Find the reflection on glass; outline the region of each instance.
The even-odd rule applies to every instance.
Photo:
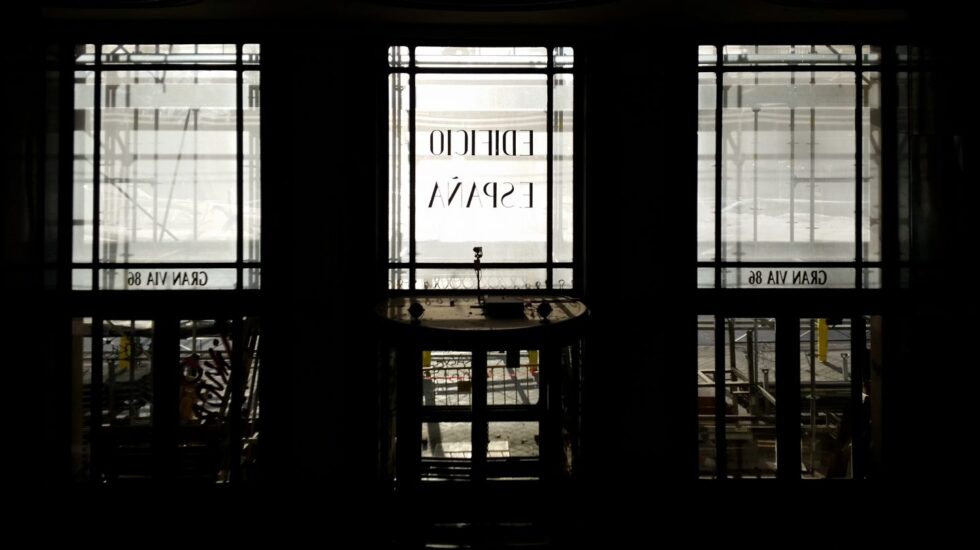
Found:
[[[480,286],[481,290],[533,290],[546,288],[546,269],[487,269],[481,269]],[[471,269],[417,269],[415,289],[436,290],[475,290],[477,281],[475,271]]]
[[[470,408],[472,392],[472,354],[468,352],[446,351],[423,351],[422,374],[422,406],[447,407],[445,406]]]
[[[715,153],[716,97],[716,76],[711,73],[699,73],[698,92],[698,165],[697,169],[698,177],[697,228],[698,247],[697,256],[698,261],[710,261],[715,259],[715,175],[716,157]]]
[[[876,289],[882,288],[882,276],[880,268],[869,268],[862,270],[862,281],[861,288]]]
[[[851,328],[850,319],[800,319],[800,360],[801,422],[803,477],[808,479],[829,478],[851,478],[851,431],[854,424],[851,394]]]
[[[92,290],[92,285],[93,281],[92,276],[92,270],[88,269],[72,269],[72,290]]]
[[[197,268],[174,267],[176,268],[108,269],[100,270],[100,288],[106,290],[224,290],[237,288],[237,271],[233,268],[220,269],[214,268],[201,269]]]
[[[228,419],[231,400],[231,354],[232,346],[231,321],[197,320],[189,320],[180,322],[180,360],[179,421],[181,426],[201,425],[224,426]]]
[[[697,397],[698,431],[698,454],[699,478],[715,478],[717,474],[717,460],[715,406],[715,351],[714,318],[710,316],[699,316],[697,328]]]
[[[876,64],[881,62],[881,48],[878,46],[863,45],[862,48],[862,62],[866,64]]]
[[[261,55],[261,49],[259,44],[244,44],[242,49],[243,57],[243,64],[259,64],[261,60],[260,53]]]
[[[699,65],[705,66],[706,65],[715,65],[717,62],[717,48],[714,46],[708,46],[702,45],[698,47],[698,53]]]
[[[487,404],[491,406],[536,405],[539,400],[540,363],[538,350],[509,350],[501,352],[489,352],[487,359]]]
[[[157,64],[161,63],[176,64],[235,64],[237,56],[235,44],[103,44],[101,52],[101,62],[108,65],[117,64]],[[257,45],[248,45],[255,47],[257,53]]]
[[[733,478],[754,477],[774,477],[776,473],[776,417],[775,320],[763,318],[725,318],[725,382],[727,462],[728,476]]]
[[[553,269],[553,279],[552,288],[560,292],[569,290],[574,288],[573,271],[572,269],[562,268]]]
[[[863,95],[862,118],[862,199],[862,236],[863,256],[866,261],[881,261],[881,175],[882,167],[881,146],[882,142],[881,121],[881,72],[865,72],[861,75]]]
[[[260,71],[243,71],[242,103],[243,107],[243,163],[242,167],[243,177],[243,258],[245,262],[261,260],[261,145],[260,122],[261,109],[260,98]]]
[[[715,285],[715,277],[713,268],[697,268],[697,288],[713,288]]]
[[[421,454],[422,458],[435,458],[464,459],[468,462],[472,456],[471,423],[467,422],[432,422],[422,424]]]
[[[152,404],[153,388],[151,372],[152,366],[153,322],[146,320],[111,320],[103,322],[102,362],[103,396],[104,408],[102,417],[104,426],[141,426],[149,428],[152,420]]]
[[[483,246],[485,262],[545,261],[547,212],[547,76],[536,74],[418,74],[416,78],[416,224],[417,262],[471,262],[474,246]]]
[[[571,68],[574,64],[574,49],[571,47],[557,47],[553,49],[554,62],[554,66],[558,68]]]
[[[391,290],[405,290],[409,289],[409,269],[389,269],[388,288]]]
[[[261,289],[261,268],[246,268],[243,272],[243,288],[248,289]]]
[[[539,422],[533,421],[525,421],[521,422],[488,422],[488,442],[487,455],[488,459],[518,457],[536,457],[540,456],[539,445]]]
[[[411,179],[410,148],[411,135],[409,131],[411,86],[409,74],[403,73],[394,73],[389,75],[388,102],[388,138],[389,142],[388,155],[389,201],[388,207],[389,247],[388,256],[390,262],[410,262],[410,183]]]
[[[553,262],[571,262],[573,258],[573,171],[574,149],[573,129],[574,103],[574,83],[572,74],[559,73],[554,76],[552,125],[553,160],[552,164],[553,176]]]
[[[483,67],[487,68],[508,67],[545,68],[548,62],[548,52],[546,48],[530,47],[420,47],[415,48],[416,66],[423,68],[451,67],[456,68]]]
[[[83,64],[90,65],[95,63],[95,44],[77,44],[74,50],[75,62],[78,64]]]
[[[789,268],[747,267],[733,267],[723,269],[722,282],[724,288],[803,288],[808,289],[855,288],[855,268],[840,268],[806,267],[802,266]]]
[[[405,46],[390,46],[388,49],[388,64],[392,67],[408,67],[410,64],[409,48]]]
[[[95,126],[94,119],[95,77],[92,71],[77,71],[74,76],[74,121],[73,144],[74,156],[73,164],[72,235],[72,258],[74,262],[92,262],[93,202],[94,155],[94,135]]]
[[[725,74],[723,158],[724,162],[722,215],[725,261],[768,260],[793,261],[824,260],[854,261],[855,257],[855,188],[854,157],[855,73],[830,71],[781,73],[751,72]]]
[[[101,180],[100,262],[236,261],[236,196],[237,162],[236,129],[236,75],[234,71],[141,71],[105,71],[102,77],[102,131],[100,136],[103,168]]]
[[[853,65],[856,61],[855,47],[851,45],[730,45],[724,47],[724,63],[728,65],[817,65],[840,64]]]

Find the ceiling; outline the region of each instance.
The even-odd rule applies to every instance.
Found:
[[[230,20],[258,19],[284,21],[309,20],[373,24],[392,22],[415,24],[476,24],[575,25],[606,24],[646,19],[652,21],[669,19],[673,20],[740,23],[751,22],[892,22],[906,19],[909,0],[704,0],[697,2],[684,0],[346,0],[42,0],[42,15],[45,19],[76,20],[143,20],[147,19]]]

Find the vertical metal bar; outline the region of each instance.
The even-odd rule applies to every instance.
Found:
[[[409,490],[418,484],[420,477],[421,441],[421,407],[418,398],[422,391],[422,351],[418,346],[402,342],[395,348],[395,377],[396,381],[395,398],[396,431],[395,444],[396,480],[400,488]]]
[[[725,380],[725,318],[717,314],[714,318],[715,361],[714,378],[715,402],[714,406],[715,412],[716,475],[719,480],[728,478],[727,465],[726,418]]]
[[[236,289],[243,289],[244,231],[243,225],[244,221],[244,198],[243,194],[244,186],[244,114],[243,95],[244,87],[243,44],[239,43],[236,46],[236,146],[237,150],[236,159],[236,279]],[[233,334],[240,337],[240,331]],[[240,323],[240,318],[235,320]],[[241,346],[236,344],[236,348]]]
[[[716,55],[715,88],[716,94],[715,117],[715,197],[714,220],[715,255],[715,288],[723,287],[721,263],[722,259],[722,214],[723,164],[724,160],[722,132],[723,128],[723,114],[724,92],[723,83],[724,75],[721,71],[723,60],[723,45],[716,44]],[[723,339],[717,341],[723,344]]]
[[[730,364],[730,378],[733,382],[737,381],[736,370],[737,372],[735,341],[736,343],[734,326],[735,324],[735,319],[729,319],[727,323],[728,345]]]
[[[415,290],[416,272],[416,174],[416,98],[417,94],[415,66],[415,48],[410,46],[409,69],[409,161],[410,169],[409,198],[409,290]]]
[[[851,367],[850,392],[851,398],[849,414],[852,419],[851,426],[851,456],[852,466],[851,473],[853,479],[862,479],[866,476],[868,440],[869,431],[865,429],[870,419],[866,417],[866,410],[864,406],[863,383],[868,368],[867,331],[864,316],[855,316],[851,322],[851,339],[852,345],[851,352],[852,362]]]
[[[65,291],[72,289],[72,268],[74,252],[73,201],[74,180],[73,161],[73,139],[75,127],[74,112],[74,96],[76,68],[67,45],[61,44],[63,50],[59,55],[59,98],[57,212],[58,252],[57,256],[58,274],[58,290]]]
[[[758,145],[759,123],[759,117],[760,107],[756,104],[753,108],[753,201],[753,242],[758,243],[758,219],[759,213],[758,198],[758,164],[759,160]]]
[[[897,263],[900,259],[900,232],[899,191],[900,187],[898,165],[898,118],[899,114],[898,95],[898,75],[895,65],[895,45],[882,46],[881,53],[882,58],[881,81],[882,85],[880,106],[881,114],[881,154],[880,165],[882,169],[880,182],[881,214],[881,258],[883,266],[882,281],[882,288],[897,288],[899,279]]]
[[[472,351],[472,370],[471,374],[472,386],[472,394],[471,398],[472,408],[471,442],[472,448],[472,479],[478,482],[486,479],[487,448],[488,440],[487,393],[487,352],[484,348]]]
[[[548,73],[546,77],[547,88],[546,123],[547,150],[546,211],[546,261],[548,265],[546,272],[546,289],[553,289],[553,266],[554,258],[553,254],[554,240],[553,234],[554,216],[553,196],[554,182],[554,146],[553,142],[554,116],[554,92],[555,76],[552,71],[554,67],[554,47],[548,47]]]
[[[861,44],[856,44],[855,82],[855,223],[854,227],[855,235],[855,258],[856,262],[855,277],[855,288],[861,288],[863,271],[862,264],[864,260],[862,227],[863,219],[863,104],[863,75],[862,70],[863,64]]]
[[[809,151],[809,243],[815,243],[815,184],[816,186],[815,173],[816,156],[815,152],[816,132],[816,117],[815,100],[810,105],[809,130],[810,138]],[[816,85],[815,72],[811,72],[811,77],[810,82],[812,89],[816,90]]]
[[[103,445],[105,440],[102,435],[103,385],[103,319],[93,316],[90,329],[92,354],[91,359],[90,388],[90,419],[91,423],[89,441],[90,447],[91,475],[93,481],[101,482],[104,473],[103,458]]]
[[[810,457],[809,472],[811,476],[815,475],[816,461],[816,422],[817,418],[816,385],[815,371],[817,356],[816,334],[817,328],[817,321],[811,318],[809,321],[809,365],[810,401],[809,405],[810,421]]]
[[[229,438],[227,450],[227,459],[229,463],[229,481],[234,482],[241,480],[241,456],[243,440],[243,410],[245,379],[248,373],[247,367],[244,363],[244,352],[248,339],[241,316],[235,316],[231,325],[232,343],[231,356],[231,395],[229,417]]]
[[[102,95],[101,91],[102,83],[102,68],[101,64],[102,50],[102,44],[95,44],[95,59],[93,68],[95,81],[94,86],[93,161],[93,186],[92,237],[92,256],[91,260],[93,264],[92,279],[92,290],[99,290],[100,284],[98,264],[100,259],[101,177],[101,141]]]
[[[578,120],[585,120],[586,115],[585,102],[585,95],[587,91],[587,84],[579,76],[586,73],[582,70],[583,64],[587,63],[587,58],[580,53],[575,61],[571,72],[573,76],[573,132],[572,136],[573,144],[572,164],[573,206],[573,273],[571,286],[581,294],[585,288],[585,217],[586,210],[585,206],[586,198],[584,190],[585,172],[585,151],[586,147],[585,132],[574,131],[574,117],[578,116]]]
[[[776,407],[777,467],[776,478],[781,479],[800,480],[801,450],[800,402],[799,329],[799,317],[777,316],[776,321]]]
[[[179,387],[179,324],[178,319],[167,317],[153,317],[152,339],[153,353],[151,358],[152,400],[152,423],[153,476],[155,480],[162,481],[173,479],[177,475],[178,457],[178,432],[179,412],[177,391]],[[130,370],[134,369],[136,362],[131,362]],[[134,343],[137,337],[133,334]]]
[[[789,192],[789,229],[790,233],[789,238],[790,242],[795,242],[795,202],[796,170],[795,161],[796,157],[795,146],[796,110],[796,105],[790,105],[789,122],[790,155],[789,162],[790,174],[789,183],[790,187]],[[795,73],[791,73],[791,82],[795,84]]]

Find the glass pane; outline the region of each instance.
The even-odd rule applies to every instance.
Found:
[[[862,270],[862,281],[861,288],[878,289],[882,288],[881,269],[877,268],[868,268]]]
[[[256,71],[244,71],[242,96],[243,112],[243,239],[243,261],[261,261],[261,143],[260,122],[261,118],[260,97],[260,73]]]
[[[713,268],[697,268],[697,282],[698,288],[713,288],[715,285],[715,277]]]
[[[742,268],[727,268],[723,270],[723,288],[855,288],[855,268],[812,268],[808,267],[788,268],[766,268],[744,267]]]
[[[800,376],[802,435],[801,450],[804,478],[851,478],[851,465],[850,432],[853,422],[850,375],[851,333],[850,319],[800,319]]]
[[[80,44],[75,46],[75,63],[80,64],[91,65],[95,63],[95,44]]]
[[[103,400],[105,409],[102,417],[104,426],[140,426],[149,430],[152,423],[152,401],[153,391],[152,376],[153,322],[146,320],[113,320],[103,322],[102,364],[103,374]]]
[[[417,107],[416,120],[416,222],[417,262],[470,262],[474,246],[483,246],[485,262],[545,261],[547,210],[547,137],[546,128],[547,102],[547,76],[532,74],[419,74],[416,78]]]
[[[557,47],[553,49],[554,61],[554,66],[558,68],[571,68],[574,64],[574,49],[571,47]]]
[[[259,44],[243,44],[243,64],[259,64],[261,59],[260,57],[261,49]]]
[[[100,289],[105,290],[194,290],[233,289],[237,288],[237,274],[235,268],[221,269],[210,268],[206,269],[181,267],[161,269],[152,268],[140,269],[101,269]]]
[[[487,455],[489,459],[498,458],[521,457],[536,457],[540,456],[539,447],[539,422],[533,421],[523,422],[488,422],[488,442]]]
[[[717,64],[717,48],[714,46],[705,46],[703,45],[698,47],[698,53],[699,65],[704,66]]]
[[[717,474],[717,467],[715,407],[715,336],[714,331],[715,327],[714,318],[710,316],[699,316],[697,327],[697,398],[698,430],[699,435],[698,452],[699,476],[703,478],[714,478]]]
[[[230,466],[228,443],[233,385],[231,357],[233,343],[232,322],[228,320],[182,320],[180,324],[179,359],[178,426],[178,456],[180,477],[209,481],[227,481]]]
[[[870,46],[866,45],[862,47],[862,62],[866,64],[876,64],[881,62],[881,48],[878,46]]]
[[[92,262],[92,254],[94,157],[95,75],[90,71],[77,71],[74,76],[73,184],[72,219],[72,261],[77,262]]]
[[[409,75],[405,73],[389,74],[388,117],[388,167],[389,189],[388,220],[389,236],[388,241],[389,249],[388,256],[390,262],[410,262],[410,183],[411,179],[410,146],[411,135],[409,131],[411,82]]]
[[[391,290],[405,290],[409,289],[409,279],[410,273],[408,269],[390,269],[389,274],[388,288]]]
[[[882,141],[881,123],[882,119],[881,106],[881,72],[863,72],[862,77],[863,96],[862,117],[862,186],[862,226],[863,254],[865,261],[881,261],[881,185],[882,163],[881,149]]]
[[[560,291],[566,291],[574,288],[573,273],[573,269],[554,269],[553,274],[553,283],[552,285],[553,289]]]
[[[407,46],[390,46],[388,49],[388,64],[392,67],[406,67],[410,66],[409,49]]]
[[[423,351],[422,374],[423,406],[438,406],[470,407],[472,392],[472,354],[468,352],[444,351]]]
[[[421,424],[421,479],[429,480],[465,479],[470,477],[472,452],[472,425],[468,422],[431,422]]]
[[[559,73],[554,76],[553,105],[553,201],[553,262],[571,262],[573,258],[573,181],[574,141],[573,137],[574,101],[574,83],[572,74]]]
[[[523,405],[528,406],[537,404],[539,400],[539,352],[535,350],[510,350],[498,352],[489,352],[487,359],[487,404],[491,406]]]
[[[715,144],[716,108],[716,76],[712,73],[699,73],[698,92],[698,168],[698,204],[697,209],[698,261],[711,261],[715,259],[715,186],[716,148]]]
[[[737,478],[750,477],[774,477],[776,473],[776,419],[775,320],[760,318],[725,319],[726,338],[725,369],[727,466],[729,477]]]
[[[261,340],[261,320],[257,317],[244,317],[243,322],[243,334],[244,349],[242,359],[246,374],[243,396],[243,408],[242,413],[243,423],[241,455],[242,479],[247,480],[258,479],[258,470],[259,423],[261,414],[259,385],[261,362],[260,344]]]
[[[102,92],[104,104],[101,139],[103,170],[101,182],[100,262],[236,261],[237,165],[236,125],[236,75],[234,71],[108,71],[103,74]]]
[[[235,64],[237,60],[236,46],[233,44],[103,44],[102,49],[101,61],[105,64],[164,64]]]
[[[855,74],[846,72],[730,73],[725,75],[723,208],[724,259],[729,261],[768,260],[792,261],[825,260],[853,261],[855,257],[854,142]]]
[[[92,359],[91,318],[73,318],[72,323],[72,353],[71,378],[72,382],[71,405],[71,457],[72,479],[78,481],[89,480],[91,473],[92,419],[93,394],[92,379]]]
[[[548,61],[547,48],[513,47],[415,47],[416,65],[421,68],[446,67],[460,68],[465,67],[531,67],[546,68]]]
[[[812,65],[840,64],[853,65],[856,61],[855,47],[851,45],[730,45],[724,47],[724,63],[728,65],[781,65],[785,64]]]
[[[243,287],[246,289],[261,289],[261,268],[246,268],[243,273]]]
[[[72,272],[72,290],[92,290],[92,284],[93,282],[91,269],[74,269]]]
[[[546,289],[546,269],[481,269],[480,290],[493,289],[516,290],[514,289]],[[477,285],[476,275],[474,269],[421,269],[417,270],[415,289],[436,290],[475,290]]]

